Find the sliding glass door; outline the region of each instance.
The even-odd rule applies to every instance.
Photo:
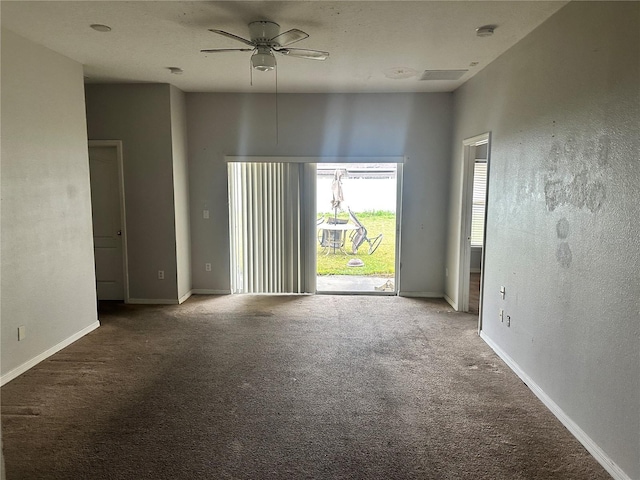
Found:
[[[317,290],[321,293],[350,293],[395,295],[397,291],[397,237],[399,217],[398,212],[400,193],[399,183],[401,164],[393,163],[361,163],[320,163],[317,168]]]

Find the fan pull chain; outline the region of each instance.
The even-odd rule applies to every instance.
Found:
[[[279,135],[278,114],[278,69],[277,64],[276,62],[275,69],[275,85],[276,89],[275,98],[275,105],[276,127],[276,145],[278,145],[279,141]]]

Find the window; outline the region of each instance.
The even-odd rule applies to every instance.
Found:
[[[486,188],[487,182],[487,164],[486,160],[476,160],[474,164],[472,214],[471,237],[471,246],[482,247],[483,243],[485,216]]]

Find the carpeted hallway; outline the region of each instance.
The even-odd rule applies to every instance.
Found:
[[[2,427],[8,480],[29,479],[449,479],[602,479],[611,478],[476,334],[476,316],[454,313],[445,302],[393,297],[319,296],[243,296],[193,297],[181,306],[148,306],[102,305],[100,316],[102,327],[2,387]]]

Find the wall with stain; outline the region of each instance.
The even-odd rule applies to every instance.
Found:
[[[571,2],[457,91],[454,97],[454,135],[450,208],[447,294],[456,302],[463,140],[487,131],[492,131],[483,309],[483,335],[509,358],[529,377],[595,445],[595,450],[613,462],[607,468],[620,478],[640,478],[640,199],[640,4],[636,2]],[[512,318],[510,328],[498,318],[499,308]],[[500,285],[507,289],[503,300],[499,293]]]

